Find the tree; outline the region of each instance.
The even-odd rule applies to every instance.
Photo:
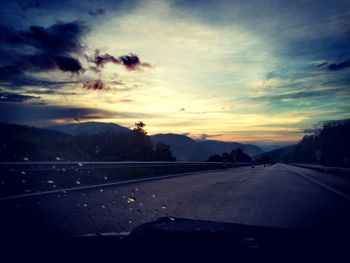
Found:
[[[141,121],[135,123],[135,128],[133,129],[134,131],[142,133],[146,135],[147,133],[147,131],[143,128],[147,125]]]

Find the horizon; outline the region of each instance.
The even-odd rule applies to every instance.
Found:
[[[186,134],[191,138],[238,142],[260,145],[287,145],[294,144],[324,121],[350,118],[349,72],[350,68],[349,45],[349,22],[350,2],[338,0],[327,6],[321,1],[290,3],[279,1],[252,1],[249,5],[235,1],[118,1],[107,0],[92,2],[43,1],[7,1],[2,4],[0,20],[0,49],[3,55],[0,65],[0,121],[43,127],[51,125],[94,121],[115,123],[127,127],[140,120],[146,123],[149,134],[169,133]]]

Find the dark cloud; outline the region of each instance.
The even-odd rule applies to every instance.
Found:
[[[342,70],[350,67],[350,60],[347,61],[339,63],[334,63],[329,65],[328,68],[329,70],[334,71]]]
[[[0,102],[25,102],[29,100],[36,99],[40,99],[40,97],[31,96],[27,95],[25,95],[14,93],[4,92],[6,93],[0,93]]]
[[[98,81],[87,81],[83,83],[83,88],[89,90],[104,90],[108,89],[107,85],[102,81],[100,80],[96,80]]]
[[[104,15],[106,13],[105,9],[101,8],[96,8],[98,9],[92,9],[88,11],[89,15],[96,17],[102,15]]]
[[[119,64],[123,65],[129,70],[136,70],[140,68],[141,67],[151,67],[151,64],[143,62],[141,62],[140,58],[135,54],[131,53],[127,55],[119,56],[118,57],[108,54],[99,55],[99,50],[95,50],[95,55],[91,58],[88,60],[94,63],[95,63],[96,67],[93,69],[98,71],[101,68],[106,64],[109,63]]]
[[[65,121],[73,121],[78,115],[80,120],[103,119],[107,118],[132,119],[155,117],[150,114],[141,113],[119,112],[110,111],[93,108],[81,107],[71,107],[59,106],[41,105],[43,104],[35,105],[27,103],[4,102],[0,104],[0,122],[14,123],[35,125],[39,125],[41,126],[53,124],[56,120]]]
[[[79,60],[72,55],[80,55],[84,48],[81,44],[81,38],[87,31],[87,27],[82,23],[77,21],[68,23],[58,23],[48,27],[32,26],[25,30],[16,30],[10,27],[0,26],[0,50],[5,58],[1,61],[0,72],[0,83],[15,86],[31,85],[31,82],[41,81],[33,78],[29,77],[27,73],[36,72],[43,72],[53,70],[58,70],[64,72],[76,73],[78,74],[84,71],[84,70]]]
[[[327,65],[329,63],[327,62],[323,62],[317,65],[318,68],[319,66],[319,68]]]

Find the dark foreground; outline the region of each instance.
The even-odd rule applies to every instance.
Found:
[[[260,256],[265,253],[276,256],[286,254],[280,261],[285,261],[301,254],[313,257],[320,256],[337,258],[348,249],[350,209],[349,200],[350,180],[344,176],[330,175],[307,169],[278,164],[270,167],[242,167],[219,172],[211,172],[144,182],[77,190],[1,201],[0,206],[2,212],[1,233],[7,244],[23,244],[26,248],[32,239],[49,240],[36,246],[38,250],[55,251],[59,248],[80,255],[121,256],[132,250],[140,253],[130,253],[129,257],[140,256],[144,253],[154,255],[165,253],[172,253],[179,256],[175,251],[189,250],[199,257],[212,252],[231,255],[232,259],[236,256]],[[162,217],[167,218],[147,224]]]

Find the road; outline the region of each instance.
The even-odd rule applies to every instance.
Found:
[[[0,231],[10,233],[46,233],[58,235],[75,235],[96,233],[127,232],[139,225],[156,219],[163,216],[177,217],[239,223],[251,225],[268,226],[288,228],[327,228],[333,226],[342,226],[347,227],[350,217],[350,178],[323,173],[304,168],[296,167],[283,164],[277,164],[272,166],[240,167],[222,171],[195,173],[197,174],[119,185],[115,185],[55,193],[0,201],[0,208],[2,212]]]

